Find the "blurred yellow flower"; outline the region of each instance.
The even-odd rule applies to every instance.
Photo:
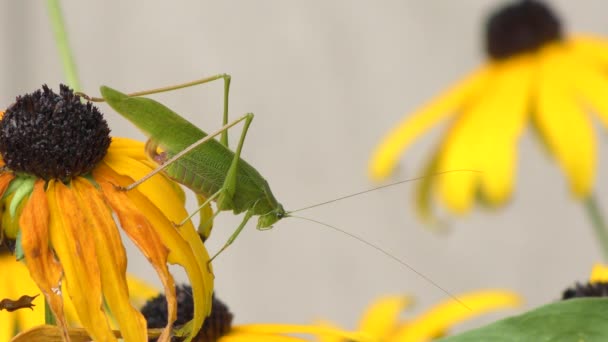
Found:
[[[115,185],[127,185],[156,167],[145,157],[143,144],[132,140],[109,137],[109,129],[100,112],[90,103],[83,104],[67,86],[61,86],[59,95],[45,86],[41,90],[20,97],[7,110],[0,121],[0,152],[3,161],[0,173],[0,192],[3,210],[1,220],[4,237],[16,240],[17,255],[24,260],[31,277],[42,292],[66,339],[68,331],[68,323],[65,317],[63,284],[70,296],[78,320],[95,341],[116,341],[109,318],[114,318],[124,338],[129,341],[147,341],[146,321],[137,308],[132,305],[126,277],[127,258],[118,227],[124,231],[146,257],[158,274],[167,294],[169,313],[161,340],[166,341],[177,314],[174,280],[168,269],[169,262],[183,266],[194,289],[194,301],[197,309],[192,326],[197,331],[210,311],[213,277],[208,265],[209,255],[190,222],[178,230],[170,223],[186,216],[183,192],[162,174],[132,191],[122,192]]]
[[[402,121],[387,135],[374,152],[369,165],[370,178],[381,181],[390,175],[404,151],[420,136],[437,123],[451,119],[449,129],[426,170],[427,175],[449,170],[466,169],[480,171],[452,173],[448,176],[431,177],[420,187],[418,204],[421,214],[428,217],[430,213],[430,192],[435,191],[440,200],[454,213],[468,213],[476,198],[496,207],[509,199],[513,190],[517,159],[517,144],[526,126],[531,122],[549,152],[556,160],[568,179],[571,192],[578,197],[588,196],[593,188],[597,163],[596,143],[590,112],[597,114],[604,124],[608,124],[608,79],[606,71],[608,67],[608,41],[590,36],[564,36],[559,20],[545,5],[537,1],[517,1],[495,12],[487,21],[486,48],[489,58],[487,63],[444,93],[420,108]]]
[[[589,281],[591,283],[608,283],[608,266],[601,264],[597,263],[599,264],[595,264],[592,270]]]
[[[451,327],[461,322],[483,314],[503,309],[519,307],[522,303],[522,299],[516,294],[510,291],[494,290],[484,290],[465,294],[458,296],[459,300],[465,303],[471,310],[464,307],[459,303],[451,299],[435,306],[415,317],[402,320],[401,315],[412,303],[412,298],[405,296],[387,296],[374,301],[364,314],[359,324],[359,331],[376,341],[391,342],[422,342],[429,341],[446,334]],[[347,341],[336,336],[324,336],[318,341],[323,342],[345,342]]]

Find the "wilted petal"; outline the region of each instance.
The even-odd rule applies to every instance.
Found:
[[[49,232],[50,228],[49,224],[50,216],[49,205],[44,188],[44,181],[39,180],[35,183],[33,191],[24,208],[21,214],[19,222],[21,229],[21,243],[23,250],[27,267],[31,277],[39,286],[56,318],[58,324],[66,334],[67,332],[67,324],[64,313],[63,302],[60,288],[61,286],[62,268],[55,258],[53,252],[49,247],[50,234]],[[49,188],[54,188],[53,184],[49,184]]]
[[[111,183],[105,180],[101,177],[94,177],[102,188],[106,199],[120,220],[121,226],[125,232],[133,241],[147,258],[158,273],[160,279],[163,284],[168,306],[168,321],[165,329],[158,341],[165,341],[169,339],[170,331],[177,316],[177,304],[174,280],[168,270],[167,266],[169,250],[160,236],[147,219],[127,196],[127,194],[114,188],[115,183]]]
[[[104,295],[105,301],[119,326],[123,337],[128,341],[147,341],[146,322],[142,314],[135,308],[130,303],[126,277],[127,260],[121,238],[110,212],[103,199],[100,192],[87,181],[82,179],[76,179],[71,183],[80,205],[80,209],[86,219],[95,242],[95,248],[97,252],[97,259],[101,273],[101,284]]]
[[[48,188],[49,206],[51,215],[50,240],[64,270],[64,277],[68,291],[78,315],[80,322],[96,341],[115,341],[104,311],[103,306],[100,273],[92,230],[91,223],[87,221],[79,205],[78,200],[73,191],[61,182],[51,181]]]

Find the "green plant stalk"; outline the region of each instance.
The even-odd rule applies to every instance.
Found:
[[[72,51],[69,44],[68,37],[63,16],[61,10],[59,0],[48,0],[47,5],[49,17],[58,50],[65,74],[67,85],[76,91],[81,90],[76,64],[74,60]]]
[[[584,200],[584,205],[588,216],[590,220],[603,255],[604,261],[608,262],[608,228],[605,220],[601,213],[596,199],[593,194]]]
[[[56,325],[56,320],[54,315],[47,301],[45,299],[45,324],[50,325]]]
[[[81,89],[77,69],[69,43],[64,21],[60,5],[59,0],[47,0],[47,7],[49,18],[52,28],[58,50],[62,63],[67,85],[77,91]],[[56,320],[54,315],[47,302],[45,300],[45,323],[49,325],[56,325]]]

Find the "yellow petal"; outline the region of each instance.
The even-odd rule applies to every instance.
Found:
[[[321,335],[317,337],[318,342],[345,342],[345,341],[342,337],[335,335]],[[339,328],[335,325],[333,323],[326,321],[322,320],[317,322],[316,321],[315,325],[323,328],[338,330]]]
[[[520,306],[522,302],[521,298],[517,294],[507,291],[492,290],[469,293],[457,297],[468,306],[471,310],[464,307],[460,303],[450,300],[442,303],[436,306],[399,328],[391,340],[396,341],[421,342],[428,341],[442,334],[448,329],[456,324],[476,316],[489,312],[507,308],[512,308]]]
[[[213,275],[209,264],[208,268],[209,255],[198,235],[191,224],[187,224],[176,230],[163,213],[137,189],[126,193],[130,201],[135,204],[154,226],[156,231],[160,235],[162,240],[170,249],[169,261],[183,266],[187,274],[193,289],[193,296],[195,311],[193,329],[197,331],[202,325],[204,318],[209,315],[211,308],[211,298],[213,291]],[[105,165],[100,165],[95,171],[95,179],[104,180],[113,184],[126,185],[132,182],[130,178],[117,175]],[[110,185],[107,191],[114,192],[114,188]]]
[[[119,137],[112,137],[111,143],[109,149],[108,147],[107,156],[112,156],[116,155],[121,156],[125,156],[133,159],[142,160],[147,160],[147,156],[145,154],[144,143],[139,141],[127,138]]]
[[[534,113],[534,123],[549,151],[556,159],[569,180],[572,193],[580,197],[588,195],[592,189],[594,183],[596,164],[596,147],[595,136],[588,116],[574,98],[574,92],[571,82],[572,74],[579,70],[569,70],[567,58],[560,50],[547,52],[540,66],[540,76],[537,100],[537,107]]]
[[[114,188],[115,183],[109,182],[97,176],[94,176],[103,190],[104,196],[118,217],[122,228],[129,237],[138,247],[150,262],[155,269],[163,285],[168,307],[168,321],[162,334],[158,341],[168,341],[171,328],[177,316],[177,304],[174,280],[168,270],[167,266],[169,250],[165,244],[161,234],[155,230],[145,214],[143,214],[127,195],[127,194]],[[137,191],[132,191],[132,193],[137,193]]]
[[[408,297],[399,295],[401,296],[387,296],[374,301],[366,311],[363,316],[359,324],[359,330],[369,335],[382,340],[387,338],[397,326],[399,321],[399,318],[404,309],[411,304],[412,300]]]
[[[137,190],[155,204],[168,219],[174,222],[180,222],[188,215],[184,208],[183,203],[172,185],[172,182],[161,174],[158,174],[138,186]],[[139,180],[149,173],[151,170],[147,165],[137,160],[119,155],[109,155],[103,160],[110,168],[120,175],[127,176],[132,180]],[[129,185],[130,183],[124,184]]]
[[[589,61],[594,62],[596,66],[604,66],[608,65],[608,41],[602,38],[590,36],[577,36],[567,40],[567,46],[578,54],[585,57]]]
[[[510,196],[513,188],[517,157],[517,144],[527,122],[530,105],[530,97],[533,72],[535,65],[534,60],[527,55],[504,63],[502,72],[498,73],[495,80],[491,86],[491,90],[479,103],[479,110],[483,112],[487,118],[482,132],[477,133],[479,139],[477,143],[479,151],[478,158],[480,185],[484,199],[494,205],[503,204]]]
[[[589,281],[592,283],[604,282],[608,282],[608,266],[598,263],[596,264],[595,264],[592,270]]]
[[[154,170],[158,165],[146,156],[145,151],[144,143],[127,138],[113,137],[112,142],[105,158],[104,161],[110,160],[115,162],[117,158],[125,158],[125,157],[136,160],[141,164],[136,167],[146,166],[144,174]],[[169,182],[170,185],[179,198],[178,202],[173,203],[174,206],[183,206],[185,202],[185,195],[179,184],[173,182]],[[122,175],[129,175],[131,171],[130,167],[126,165],[113,163],[114,171]],[[167,178],[162,175],[158,177]]]
[[[478,183],[487,200],[495,204],[503,203],[511,194],[516,160],[516,143],[525,125],[531,77],[532,61],[530,56],[523,56],[491,65],[494,72],[487,82],[487,88],[480,92],[453,125],[444,140],[437,164],[437,171],[460,170],[464,169],[478,172],[460,172],[437,176],[437,189],[446,206],[458,213],[467,212],[473,204]]]
[[[103,308],[100,270],[97,259],[94,239],[90,227],[78,204],[78,200],[73,191],[61,182],[50,181],[47,192],[51,217],[50,224],[50,234],[51,242],[64,270],[64,276],[69,294],[73,302],[81,323],[95,341],[116,341],[113,335]]]
[[[67,334],[67,324],[64,314],[63,301],[60,289],[60,282],[62,275],[62,267],[55,259],[54,253],[49,247],[49,242],[52,237],[52,222],[49,226],[50,215],[53,208],[49,206],[44,188],[44,181],[38,180],[35,184],[32,192],[21,214],[19,222],[21,229],[21,243],[24,253],[26,263],[31,277],[38,285],[56,318],[58,324],[64,333]],[[49,188],[52,192],[54,187],[49,184]]]
[[[128,341],[147,341],[146,326],[146,321],[142,314],[135,308],[131,306],[126,278],[127,259],[120,235],[110,212],[98,190],[87,181],[82,179],[75,179],[72,184],[80,209],[87,221],[94,240],[101,276],[101,283],[105,301],[119,326],[123,337]]]
[[[369,164],[369,173],[371,178],[375,180],[382,180],[389,176],[397,163],[400,156],[403,152],[417,138],[435,124],[453,115],[460,109],[470,96],[476,92],[484,85],[487,80],[489,72],[488,68],[482,68],[458,83],[446,92],[420,108],[412,114],[405,118],[393,129],[388,134],[382,141],[376,149],[373,154]]]

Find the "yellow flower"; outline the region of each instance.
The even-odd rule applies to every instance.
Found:
[[[461,304],[451,299],[437,305],[417,316],[409,319],[402,319],[401,315],[406,308],[412,304],[412,298],[405,296],[387,296],[379,299],[372,303],[361,319],[358,330],[377,341],[390,342],[421,342],[430,341],[438,337],[445,335],[449,328],[465,320],[490,312],[502,309],[518,307],[522,302],[521,298],[513,292],[498,290],[487,290],[468,293],[457,297],[472,310],[466,308]],[[345,340],[335,336],[326,336],[319,340],[323,342],[346,342]]]
[[[423,215],[429,215],[430,190],[434,190],[446,206],[455,213],[464,213],[470,210],[476,197],[491,205],[501,205],[511,197],[517,160],[517,144],[526,126],[531,122],[550,154],[554,157],[566,176],[572,193],[579,198],[589,195],[594,185],[596,166],[596,142],[592,126],[591,111],[599,116],[604,124],[608,124],[608,78],[605,71],[608,66],[608,41],[589,36],[565,36],[555,15],[544,5],[537,1],[517,1],[494,13],[487,22],[486,47],[489,58],[488,62],[463,80],[407,117],[390,132],[376,149],[370,161],[369,172],[372,179],[381,180],[389,176],[394,169],[399,157],[419,136],[441,121],[451,120],[448,131],[426,170],[428,175],[443,171],[469,169],[479,172],[460,172],[430,178],[420,188],[418,204]]]
[[[209,257],[193,226],[189,223],[177,230],[170,224],[186,216],[183,192],[164,176],[159,176],[132,191],[124,192],[115,187],[127,185],[153,169],[154,165],[145,158],[143,143],[121,138],[110,139],[107,124],[97,109],[89,103],[84,104],[64,85],[58,95],[44,85],[43,90],[19,97],[6,111],[0,122],[0,153],[5,164],[0,173],[0,194],[2,198],[2,229],[5,237],[16,240],[17,255],[23,258],[31,277],[41,290],[65,337],[68,333],[68,325],[64,313],[64,292],[69,294],[79,321],[95,341],[116,341],[108,317],[113,317],[126,341],[147,341],[146,320],[130,302],[126,276],[127,258],[117,226],[133,241],[155,269],[168,295],[169,313],[162,339],[167,340],[177,312],[173,278],[168,269],[168,263],[181,265],[185,270],[194,289],[194,299],[198,314],[194,316],[193,327],[197,331],[210,311],[213,277],[207,265]],[[63,284],[67,291],[61,291]]]
[[[599,264],[595,264],[592,270],[589,281],[591,283],[608,283],[608,266],[601,264],[597,263]]]

